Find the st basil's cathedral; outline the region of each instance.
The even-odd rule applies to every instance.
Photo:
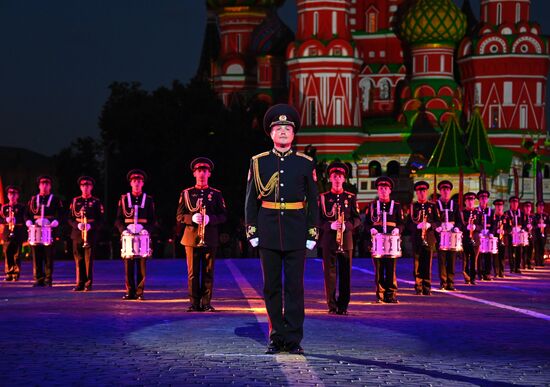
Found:
[[[313,151],[319,163],[339,159],[350,164],[360,201],[365,202],[377,194],[372,182],[380,175],[388,175],[396,181],[397,194],[406,199],[416,178],[434,181],[449,179],[455,182],[455,190],[476,191],[484,187],[503,199],[515,193],[525,199],[550,199],[550,144],[547,140],[546,108],[547,80],[550,63],[549,38],[542,35],[540,25],[530,21],[530,0],[481,0],[478,21],[469,0],[463,0],[461,9],[451,0],[297,0],[297,24],[295,34],[276,13],[285,0],[207,0],[208,21],[198,75],[207,78],[226,106],[289,102],[301,113],[302,128],[297,137],[297,148]]]

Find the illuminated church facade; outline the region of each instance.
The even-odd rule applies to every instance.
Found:
[[[404,194],[411,191],[411,184],[416,179],[460,178],[466,190],[476,190],[484,186],[505,197],[513,192],[532,200],[535,196],[535,173],[544,174],[542,191],[550,193],[550,158],[545,146],[547,77],[550,69],[550,47],[538,24],[530,21],[530,0],[481,0],[479,22],[473,14],[469,0],[464,0],[460,10],[452,0],[297,0],[297,26],[294,34],[278,16],[276,10],[285,0],[207,0],[209,19],[200,69],[227,106],[245,105],[260,101],[266,105],[288,101],[301,112],[302,128],[297,138],[299,148],[314,147],[318,160],[340,159],[351,163],[360,200],[366,201],[375,195],[373,180],[382,173],[392,176]],[[465,157],[446,157],[464,153]]]

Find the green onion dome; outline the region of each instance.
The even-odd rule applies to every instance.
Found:
[[[406,11],[401,24],[401,28],[400,35],[408,42],[412,45],[442,43],[454,44],[461,40],[465,33],[467,25],[466,17],[452,0],[419,0]]]

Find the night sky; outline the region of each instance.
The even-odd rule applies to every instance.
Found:
[[[114,81],[138,81],[151,90],[163,85],[169,85],[175,79],[186,82],[195,74],[200,54],[206,16],[204,1],[198,0],[53,0],[0,0],[0,30],[2,53],[0,60],[0,110],[1,146],[23,147],[51,156],[79,136],[99,137],[98,118],[102,106],[108,96],[108,85]],[[531,19],[540,23],[545,34],[550,34],[550,13],[550,0],[532,0]],[[296,25],[295,2],[288,0],[279,13],[285,22],[294,30]],[[471,0],[476,13],[479,8],[479,0]],[[460,6],[463,0],[455,0]]]

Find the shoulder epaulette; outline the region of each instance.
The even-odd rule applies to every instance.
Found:
[[[322,195],[323,195],[323,196],[329,193],[331,191],[327,191],[319,194]]]
[[[297,151],[296,154],[298,156],[304,157],[305,158],[309,160],[309,161],[313,161],[313,158],[301,152]]]
[[[216,192],[221,192],[221,190],[211,187],[210,188],[210,189]]]
[[[354,193],[347,191],[345,191],[343,192],[349,195],[355,196],[355,193]]]
[[[263,152],[252,157],[252,159],[256,159],[267,156],[270,154],[270,151],[265,151],[267,152]]]

